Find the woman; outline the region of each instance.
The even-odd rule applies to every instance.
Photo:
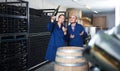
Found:
[[[66,35],[66,30],[64,26],[63,27],[63,23],[65,18],[66,17],[62,14],[58,16],[58,22],[57,23],[53,22],[55,21],[55,16],[52,16],[51,18],[51,22],[48,23],[48,29],[51,33],[51,37],[49,42],[48,47],[46,54],[46,57],[45,58],[50,61],[55,61],[55,59],[57,48],[64,46],[65,46],[65,40],[64,36]]]

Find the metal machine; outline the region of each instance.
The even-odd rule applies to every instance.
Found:
[[[120,71],[120,25],[118,26],[113,28],[113,29],[106,31],[101,31],[96,34],[95,35],[90,41],[88,45],[90,46],[90,52],[88,60],[89,59],[90,59],[93,65],[99,67],[101,71]]]

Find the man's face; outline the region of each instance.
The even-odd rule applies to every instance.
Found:
[[[70,23],[76,23],[77,18],[75,17],[77,16],[71,16],[69,19]]]

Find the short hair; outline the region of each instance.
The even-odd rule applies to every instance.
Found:
[[[61,14],[57,17],[60,18],[62,16],[66,17],[65,16],[64,14]]]

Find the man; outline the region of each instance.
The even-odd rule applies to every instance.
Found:
[[[68,26],[67,31],[68,42],[69,46],[74,46],[83,47],[84,39],[85,38],[87,37],[87,33],[85,31],[83,26],[77,23],[77,17],[75,16],[71,16],[69,20],[70,21],[70,25]]]

